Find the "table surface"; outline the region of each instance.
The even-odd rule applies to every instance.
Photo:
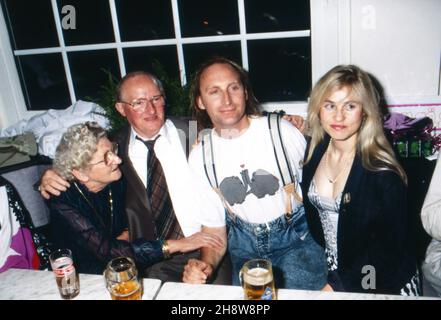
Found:
[[[0,300],[61,300],[56,283],[53,271],[22,270],[24,269],[10,269],[0,274]],[[205,284],[199,285],[171,282],[166,282],[161,285],[161,281],[157,279],[150,279],[144,278],[143,283],[144,289],[143,300],[243,300],[244,297],[242,288],[238,286],[212,285]],[[437,299],[430,297],[405,297],[396,295],[383,295],[352,293],[347,293],[312,291],[303,290],[277,289],[277,296],[279,300],[394,300]],[[110,300],[110,296],[105,287],[103,276],[99,275],[80,274],[80,294],[73,299],[78,300]]]
[[[10,269],[0,274],[0,300],[62,300],[58,290],[53,272],[51,271],[25,270],[21,269]],[[78,296],[73,299],[77,300],[110,300],[110,295],[105,287],[103,276],[101,275],[79,274],[80,282],[80,292]],[[144,292],[142,300],[153,300],[161,286],[161,281],[157,279],[143,279]]]
[[[209,285],[205,284],[201,285],[195,285],[182,283],[166,282],[162,286],[155,300],[243,300],[244,296],[242,288],[238,286],[231,286]],[[277,289],[277,296],[278,300],[404,300],[427,299],[436,299],[429,297],[408,297],[396,295],[386,295],[370,294],[352,293],[330,292],[284,289]]]

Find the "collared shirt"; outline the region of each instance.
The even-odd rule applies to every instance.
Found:
[[[135,130],[131,126],[131,131],[128,151],[130,159],[139,177],[143,183],[146,188],[147,186],[147,165],[148,150],[143,142],[135,138],[138,136]],[[146,140],[154,140],[159,135],[164,135],[165,129],[167,122],[161,128],[159,132],[153,137]]]
[[[160,135],[154,146],[155,153],[163,169],[175,213],[184,234],[187,237],[201,230],[201,224],[198,218],[205,213],[209,212],[216,215],[223,214],[224,210],[222,203],[214,191],[206,185],[199,175],[193,172],[188,164],[185,152],[180,139],[177,129],[170,120],[166,120],[156,136],[152,137],[150,141]],[[148,150],[144,144],[136,138],[136,133],[131,127],[131,133],[128,152],[134,168],[146,187],[147,171],[147,162]]]

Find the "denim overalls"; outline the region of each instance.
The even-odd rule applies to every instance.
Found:
[[[327,267],[324,249],[313,240],[308,228],[302,200],[295,191],[296,182],[285,151],[280,130],[280,114],[268,114],[268,127],[271,135],[275,156],[288,201],[286,208],[287,213],[272,221],[261,224],[251,223],[243,220],[232,211],[219,189],[214,161],[213,159],[212,138],[210,132],[202,137],[202,149],[205,173],[212,187],[219,195],[226,209],[226,221],[228,240],[228,251],[231,257],[233,285],[239,285],[239,272],[245,262],[252,259],[260,258],[271,260],[276,287],[281,288],[316,290],[322,289],[327,284]],[[297,199],[296,205],[292,206],[290,193]]]
[[[258,224],[246,222],[236,215],[229,213],[226,209],[226,220],[228,239],[228,250],[232,264],[232,275],[233,285],[240,285],[239,278],[239,272],[245,262],[251,259],[261,258],[270,260],[272,264],[276,287],[281,288],[316,290],[323,288],[327,282],[327,269],[324,249],[313,240],[308,228],[303,205],[298,205],[292,215],[283,215],[276,219],[265,224]]]

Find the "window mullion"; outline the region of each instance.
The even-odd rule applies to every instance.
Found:
[[[72,105],[76,101],[76,97],[75,93],[68,59],[64,39],[64,35],[63,35],[58,7],[56,0],[51,0],[53,12],[57,33],[58,38],[60,45],[63,62],[64,67],[66,75],[67,85],[68,83],[68,88]]]
[[[181,85],[184,86],[187,82],[186,75],[185,60],[184,56],[182,39],[181,34],[180,22],[178,6],[177,0],[171,0],[173,16],[173,20],[175,32],[177,51],[179,67],[180,71]]]
[[[117,49],[118,60],[120,69],[121,77],[122,77],[126,74],[126,70],[123,52],[121,44],[121,39],[119,27],[118,20],[117,12],[114,0],[109,0],[109,5],[111,13],[112,23],[114,32],[115,42]]]
[[[241,43],[242,65],[244,69],[249,70],[248,54],[247,45],[247,41],[246,20],[245,9],[244,0],[238,0],[238,9],[239,23],[240,29]]]

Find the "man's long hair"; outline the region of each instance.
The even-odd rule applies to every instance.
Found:
[[[215,56],[204,62],[198,69],[194,77],[190,94],[191,106],[193,114],[197,121],[199,131],[205,129],[214,127],[206,111],[199,108],[197,99],[201,96],[200,87],[201,76],[206,69],[215,64],[225,64],[230,66],[236,72],[239,77],[239,79],[247,94],[245,113],[247,116],[252,115],[259,115],[258,102],[254,95],[248,75],[248,73],[240,66],[236,63],[224,57]]]

